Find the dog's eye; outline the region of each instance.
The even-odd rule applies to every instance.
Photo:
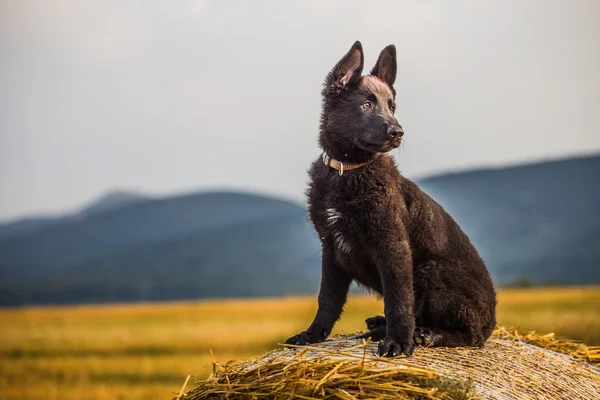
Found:
[[[362,105],[363,108],[365,109],[369,109],[373,106],[372,105],[370,101],[365,101]]]
[[[396,106],[393,104],[390,105],[390,111],[391,109],[392,113],[395,112]]]

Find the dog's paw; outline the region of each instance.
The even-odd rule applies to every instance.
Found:
[[[386,327],[384,326],[375,326],[374,328],[370,330],[366,333],[362,334],[357,337],[359,339],[364,339],[371,338],[372,341],[378,341],[384,339],[386,335]]]
[[[406,341],[402,342],[391,339],[386,339],[379,343],[377,354],[383,357],[395,357],[401,355],[409,356],[412,355],[414,348],[414,341]]]
[[[429,346],[433,345],[433,337],[432,332],[431,330],[427,328],[417,327],[418,328],[415,328],[413,339],[414,337],[414,341],[417,345],[424,346]]]
[[[365,321],[367,328],[371,331],[379,327],[384,327],[386,326],[386,322],[385,317],[381,316],[375,316],[373,317],[367,318]]]
[[[320,337],[316,337],[312,332],[308,331],[304,331],[300,333],[289,338],[285,342],[285,344],[300,345],[306,345],[319,342],[324,340],[326,336]]]
[[[306,345],[311,343],[310,340],[309,336],[306,332],[302,332],[300,333],[295,335],[289,338],[285,341],[285,344],[300,345]]]

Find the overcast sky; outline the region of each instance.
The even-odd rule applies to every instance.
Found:
[[[320,154],[317,144],[321,86],[326,74],[357,39],[364,45],[367,72],[384,46],[393,43],[398,49],[397,116],[406,133],[403,149],[394,153],[404,175],[415,178],[451,170],[516,163],[600,151],[600,2],[550,0],[446,1],[277,1],[164,1],[0,0],[0,221],[33,213],[66,212],[113,188],[126,188],[159,195],[212,188],[248,189],[302,201],[310,162]]]

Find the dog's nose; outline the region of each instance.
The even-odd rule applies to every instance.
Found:
[[[387,131],[388,135],[392,138],[401,137],[404,135],[404,131],[400,125],[393,124],[388,126]]]

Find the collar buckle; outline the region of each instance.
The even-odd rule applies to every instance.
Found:
[[[355,169],[364,166],[370,162],[352,163],[344,163],[340,161],[336,160],[328,155],[325,150],[322,155],[322,160],[325,165],[331,168],[335,169],[339,171],[339,175],[342,176],[345,171]]]

